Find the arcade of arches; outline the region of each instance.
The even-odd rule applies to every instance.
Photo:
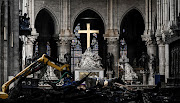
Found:
[[[105,70],[104,75],[109,78],[118,77],[120,73],[119,64],[124,64],[119,60],[122,56],[120,53],[124,47],[124,52],[129,64],[138,75],[141,80],[139,84],[147,84],[152,85],[156,84],[154,76],[158,75],[166,78],[162,79],[167,83],[168,78],[180,78],[175,76],[180,73],[179,64],[179,44],[180,36],[178,31],[180,27],[179,22],[180,5],[173,5],[177,3],[180,4],[180,1],[170,0],[166,0],[163,2],[158,2],[162,0],[105,0],[52,0],[54,1],[46,0],[1,0],[0,3],[0,37],[1,41],[0,46],[0,72],[1,70],[0,78],[1,84],[8,80],[9,76],[13,76],[39,56],[45,53],[46,54],[60,61],[70,63],[71,65],[71,72],[73,73],[74,68],[81,58],[82,57],[76,55],[82,54],[85,52],[87,45],[87,34],[81,34],[78,38],[74,31],[78,25],[80,30],[87,30],[86,24],[90,22],[90,30],[99,30],[99,34],[91,34],[90,41],[92,51],[98,54],[102,59],[101,61],[103,69]],[[23,34],[21,29],[18,28],[23,26],[26,31],[29,27],[31,30],[30,34]],[[23,17],[23,25],[19,23],[19,17]],[[79,41],[78,45],[73,45],[75,38]],[[122,48],[122,43],[127,44]],[[25,12],[28,16],[22,16]]]

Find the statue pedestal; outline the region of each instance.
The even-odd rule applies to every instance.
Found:
[[[88,48],[82,56],[81,62],[77,64],[77,66],[75,68],[75,80],[80,80],[84,77],[91,72],[92,73],[88,76],[90,76],[98,78],[104,78],[104,69],[102,68],[101,59],[98,55],[99,54],[92,53],[91,48]]]

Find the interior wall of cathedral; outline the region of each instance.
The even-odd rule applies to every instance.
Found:
[[[135,9],[139,11],[142,15],[142,17],[146,22],[145,14],[146,16],[146,6],[149,7],[153,8],[152,11],[153,9],[152,15],[154,16],[154,4],[155,3],[151,4],[148,3],[149,6],[147,6],[145,1],[143,0],[135,1],[126,1],[110,0],[106,1],[102,0],[94,1],[82,0],[84,1],[74,0],[70,0],[66,1],[62,0],[57,1],[57,0],[52,1],[42,0],[35,1],[34,2],[34,12],[35,18],[36,18],[40,10],[44,8],[48,10],[56,20],[57,24],[55,28],[58,30],[57,28],[61,28],[54,34],[58,36],[56,36],[56,41],[58,38],[58,43],[60,40],[59,47],[58,56],[60,60],[63,60],[63,55],[64,55],[68,52],[70,52],[68,48],[69,45],[63,45],[69,43],[66,43],[71,41],[67,39],[68,36],[72,37],[74,23],[79,14],[88,9],[92,10],[98,14],[101,18],[103,21],[105,25],[105,31],[104,38],[107,42],[107,53],[112,53],[114,57],[114,61],[113,66],[114,75],[117,76],[118,71],[118,67],[115,65],[118,63],[119,55],[119,36],[122,35],[118,32],[120,29],[120,27],[122,20],[128,11]],[[30,3],[33,2],[33,0],[30,0]],[[93,3],[97,2],[96,3],[96,4]],[[141,35],[143,34],[138,34]]]
[[[0,54],[1,58],[0,67],[1,72],[0,74],[1,84],[8,80],[8,76],[12,76],[21,70],[20,67],[24,68],[26,59],[34,57],[34,45],[43,34],[37,30],[36,21],[41,10],[45,9],[52,19],[54,27],[54,32],[52,32],[51,37],[54,41],[51,45],[56,45],[57,55],[58,60],[65,60],[64,55],[70,53],[70,49],[71,41],[73,37],[73,30],[74,24],[78,16],[85,10],[89,9],[97,13],[101,18],[104,24],[105,31],[103,36],[104,40],[107,44],[106,48],[106,52],[113,54],[114,58],[113,63],[114,78],[118,76],[118,68],[117,64],[120,57],[119,44],[119,40],[121,35],[121,25],[125,17],[130,11],[134,9],[138,11],[142,16],[145,26],[143,34],[139,34],[142,40],[145,44],[147,53],[151,61],[155,55],[158,59],[157,66],[155,71],[153,65],[150,61],[148,62],[149,74],[143,76],[144,84],[154,85],[155,80],[154,76],[156,71],[156,73],[160,75],[164,75],[166,82],[169,77],[169,73],[170,69],[173,69],[170,61],[173,57],[170,56],[173,42],[179,41],[179,35],[177,31],[179,28],[177,16],[178,18],[180,11],[180,2],[177,0],[12,0],[0,0],[0,11],[1,15],[0,19],[1,23],[0,30],[1,35],[0,36],[1,40],[0,47],[1,51]],[[22,41],[22,59],[19,51],[19,16],[19,10],[22,10],[22,14],[27,13],[28,17],[30,17],[30,26],[32,29],[31,35],[27,36],[20,36],[20,41]]]
[[[0,20],[0,41],[1,39],[0,47],[0,72],[1,70],[0,77],[0,85],[1,85],[11,78],[20,71],[21,68],[20,67],[19,56],[20,58],[19,51],[19,0],[10,1],[8,0],[1,0],[0,3],[0,15],[1,13]]]

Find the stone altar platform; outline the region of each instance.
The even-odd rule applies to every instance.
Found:
[[[91,48],[89,48],[84,52],[86,53],[82,54],[82,58],[79,64],[78,62],[75,68],[75,80],[80,80],[89,73],[92,72],[90,76],[100,78],[104,78],[104,68],[103,70],[101,62],[101,58],[98,54],[92,53]]]

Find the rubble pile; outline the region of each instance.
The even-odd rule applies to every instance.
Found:
[[[134,101],[138,101],[138,95],[137,91],[132,91],[131,88],[128,88],[122,84],[118,83],[117,80],[119,79],[109,80],[107,85],[99,81],[96,85],[89,85],[89,87],[88,87],[84,85],[85,88],[80,88],[84,86],[80,85],[88,78],[84,77],[81,81],[76,81],[76,83],[69,85],[59,87],[55,86],[54,85],[52,89],[48,89],[30,88],[20,88],[23,86],[14,89],[12,93],[11,91],[11,97],[5,100],[0,100],[0,103],[38,103],[73,103],[77,102],[82,103],[122,103]]]

